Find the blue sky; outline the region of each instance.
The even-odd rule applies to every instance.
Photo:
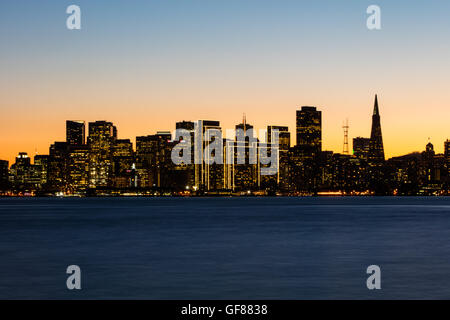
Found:
[[[260,129],[270,124],[288,125],[293,133],[296,108],[302,105],[316,105],[324,111],[324,147],[339,152],[342,145],[342,120],[350,118],[350,136],[367,136],[370,131],[370,116],[374,93],[379,93],[383,125],[388,156],[422,149],[430,136],[439,151],[448,135],[446,128],[450,99],[448,84],[450,48],[450,3],[443,1],[365,1],[361,0],[329,1],[267,1],[263,0],[201,1],[190,0],[176,1],[0,1],[0,97],[0,111],[3,116],[0,125],[0,158],[11,158],[19,151],[38,150],[45,153],[48,144],[57,139],[64,139],[64,121],[71,118],[88,120],[105,119],[116,122],[121,136],[130,138],[160,130],[172,130],[175,121],[205,118],[221,120],[224,128],[233,128],[246,111],[248,120]],[[82,14],[82,30],[72,32],[66,28],[66,7],[72,4],[80,5]],[[366,8],[372,4],[380,5],[382,15],[382,31],[369,31],[366,27]],[[24,134],[10,137],[12,129]],[[49,129],[36,131],[42,123]]]

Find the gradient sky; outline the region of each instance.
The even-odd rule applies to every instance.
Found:
[[[342,122],[348,117],[350,125],[350,139],[357,136],[369,136],[374,96],[378,92],[385,148],[387,157],[423,150],[430,136],[437,152],[442,152],[444,140],[450,137],[450,2],[433,0],[424,1],[336,0],[324,1],[245,0],[77,1],[11,1],[0,1],[0,159],[12,160],[19,151],[46,154],[51,143],[65,140],[65,119],[108,120],[117,125],[120,138],[134,139],[138,135],[152,134],[158,130],[174,130],[175,121],[205,119],[220,120],[224,129],[231,128],[241,121],[244,111],[248,121],[258,128],[274,125],[288,125],[295,143],[295,110],[302,105],[313,105],[323,111],[323,149],[342,152],[343,138]],[[366,27],[366,8],[371,4],[378,4],[382,11],[382,31],[369,31]],[[82,12],[82,30],[72,31],[66,28],[66,7],[71,4],[80,5]]]

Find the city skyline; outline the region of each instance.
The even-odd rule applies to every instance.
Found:
[[[337,153],[323,149],[323,130],[322,111],[315,106],[303,106],[296,111],[295,144],[287,126],[270,125],[263,131],[256,130],[244,113],[241,123],[236,124],[234,130],[223,128],[218,120],[179,121],[175,123],[176,131],[158,131],[154,134],[136,137],[135,143],[118,135],[118,126],[112,122],[101,120],[89,122],[86,137],[86,122],[79,120],[66,120],[66,140],[51,143],[48,154],[34,156],[33,164],[27,152],[20,152],[9,168],[7,161],[0,160],[1,170],[0,191],[8,195],[74,195],[81,196],[104,195],[204,195],[208,194],[225,195],[253,194],[262,195],[328,195],[332,194],[355,195],[448,195],[450,179],[450,140],[444,140],[445,153],[437,153],[431,141],[426,144],[425,151],[410,153],[397,157],[386,159],[384,150],[382,114],[377,95],[374,97],[370,137],[357,137],[353,139],[353,152],[349,153],[348,146],[343,146],[343,153]],[[348,124],[342,126],[347,136]]]
[[[136,146],[136,137],[154,134],[158,132],[168,131],[172,133],[175,131],[176,123],[182,121],[195,121],[196,119],[181,119],[173,120],[172,128],[159,128],[157,126],[154,130],[150,130],[145,133],[128,136],[121,134],[121,130],[120,122],[112,121],[106,117],[101,119],[88,120],[82,119],[64,120],[62,123],[65,129],[57,135],[63,137],[59,139],[46,138],[49,142],[46,148],[42,150],[35,148],[31,150],[24,150],[20,149],[12,150],[11,153],[4,153],[3,148],[0,155],[0,159],[9,161],[11,165],[14,161],[19,153],[26,153],[30,156],[48,154],[48,146],[55,141],[66,141],[69,135],[66,121],[74,123],[81,122],[87,124],[91,122],[102,121],[107,121],[115,124],[118,138],[125,139],[131,139],[134,150]],[[276,120],[266,120],[267,125],[262,127],[255,126],[254,121],[250,119],[256,134],[258,135],[260,130],[266,130],[267,127],[271,125],[288,127],[292,137],[297,136],[291,140],[291,146],[295,146],[297,141],[298,133],[296,133],[296,125],[289,126]],[[444,146],[438,143],[429,136],[423,140],[418,148],[404,152],[398,152],[389,154],[385,152],[387,159],[409,154],[416,152],[420,152],[426,142],[434,142],[437,153],[445,153]],[[330,144],[322,137],[320,143],[324,146],[322,150],[327,151],[331,151],[335,153],[342,153],[344,138],[344,133],[341,125],[339,128],[340,131],[341,145],[334,148],[336,149],[327,148]],[[352,127],[350,122],[350,132],[349,136],[350,154],[353,154],[354,147],[353,144],[353,139],[363,137],[369,137],[373,134],[370,129],[365,130],[369,132],[358,134],[352,134]],[[298,114],[303,108],[316,108],[326,119],[326,112],[320,107],[313,107],[303,106],[296,108],[294,112]],[[379,95],[375,93],[375,106],[367,109],[379,112],[378,110],[378,103]],[[222,119],[220,121],[223,132],[229,129],[234,129],[235,125],[239,122],[238,118],[229,128],[222,125]],[[326,130],[326,123],[320,124],[322,136]],[[383,133],[383,138],[388,141],[387,143],[389,146],[389,136],[387,139]],[[206,117],[203,119],[218,119],[213,117]],[[384,116],[383,131],[385,126],[386,118]],[[364,121],[369,123],[369,129],[372,124],[371,121]],[[1,154],[10,154],[9,157],[3,156]],[[407,146],[412,141],[405,141]],[[445,135],[443,141],[449,140]],[[247,113],[243,112],[244,115],[247,119]],[[288,121],[296,123],[295,116],[293,121]],[[87,135],[83,132],[86,140]],[[386,141],[383,142],[386,146]]]
[[[105,119],[119,125],[121,138],[143,135],[160,130],[173,130],[173,122],[185,119],[220,119],[223,127],[232,128],[244,111],[257,129],[273,124],[266,119],[277,119],[277,125],[288,126],[292,132],[295,125],[294,113],[300,105],[315,105],[324,112],[323,149],[340,152],[342,148],[342,122],[350,118],[350,137],[369,136],[370,119],[366,117],[371,108],[371,99],[376,92],[380,95],[383,116],[384,152],[390,157],[420,150],[429,137],[435,142],[437,152],[443,152],[440,142],[448,138],[447,120],[450,116],[450,92],[446,90],[448,83],[450,46],[442,30],[450,27],[446,12],[450,11],[450,4],[437,1],[421,4],[404,1],[377,1],[382,11],[382,30],[371,31],[366,28],[366,10],[371,1],[324,1],[317,3],[302,1],[267,1],[187,2],[162,3],[151,1],[134,1],[111,4],[104,1],[76,1],[82,11],[82,30],[68,30],[65,24],[67,3],[49,0],[29,3],[20,0],[0,3],[0,12],[8,12],[0,21],[0,31],[2,73],[0,79],[0,158],[12,161],[18,151],[45,153],[50,142],[64,139],[64,120],[69,119],[83,119],[87,121]]]

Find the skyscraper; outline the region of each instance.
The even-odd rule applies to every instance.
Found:
[[[224,184],[224,169],[223,164],[221,165],[216,163],[210,164],[211,157],[216,157],[215,151],[211,150],[211,144],[215,142],[219,143],[223,143],[222,136],[222,130],[220,126],[220,121],[208,120],[198,120],[195,124],[195,132],[196,140],[194,148],[194,156],[197,163],[195,165],[195,187],[206,190],[215,190],[223,188]],[[213,135],[215,134],[219,136],[219,137]]]
[[[49,155],[47,163],[47,179],[48,187],[53,191],[58,191],[67,190],[68,179],[67,170],[69,147],[71,146],[66,142],[54,142],[49,149]]]
[[[385,160],[384,150],[383,143],[381,126],[379,109],[377,96],[376,94],[375,99],[373,114],[372,119],[372,125],[370,141],[369,148],[369,163],[374,164],[382,164]]]
[[[183,182],[184,180],[185,188],[189,190],[193,189],[195,182],[195,175],[194,152],[193,152],[195,144],[195,123],[191,121],[182,121],[176,123],[176,128],[177,130],[181,129],[185,130],[189,132],[191,141],[189,147],[191,151],[190,163],[188,164],[182,163],[184,164],[177,165],[175,169],[178,170],[178,175]]]
[[[446,140],[444,143],[444,152],[447,163],[448,164],[450,165],[450,140]]]
[[[132,181],[134,181],[133,172],[133,165],[135,162],[132,142],[128,139],[116,139],[114,144],[112,148],[113,166],[112,170],[113,174],[114,186],[117,188],[126,188],[132,186]]]
[[[316,155],[322,151],[322,113],[315,108],[317,107],[303,106],[301,110],[297,110],[296,115],[296,126],[297,146],[304,152],[309,154]]]
[[[48,163],[49,159],[49,155],[35,155],[34,158],[34,165],[36,168],[39,174],[40,178],[40,185],[42,186],[46,184],[47,183]]]
[[[111,184],[110,178],[112,166],[112,149],[115,139],[117,130],[116,130],[114,125],[110,122],[103,121],[89,122],[89,129],[88,144],[90,148],[89,161],[89,183],[90,187],[107,186]]]
[[[136,152],[137,168],[139,176],[139,185],[144,188],[150,188],[154,187],[159,188],[165,188],[169,187],[172,181],[170,175],[173,164],[171,160],[171,151],[173,146],[171,133],[163,131],[164,132],[158,132],[154,135],[142,136],[136,137]]]
[[[8,185],[9,175],[9,162],[5,160],[0,160],[0,190],[2,190],[6,189]]]
[[[75,121],[67,120],[66,123],[66,140],[69,145],[81,145],[85,144],[85,122],[76,120]]]
[[[288,166],[288,152],[290,148],[290,133],[288,127],[284,126],[279,126],[269,125],[267,128],[267,135],[266,140],[270,148],[272,148],[272,143],[276,144],[278,143],[278,158],[277,173],[276,177],[278,186],[281,189],[286,190],[288,187],[288,173],[289,175]],[[274,138],[274,132],[276,129],[278,132],[278,142]]]
[[[450,140],[446,140],[444,144],[444,150],[445,160],[447,168],[447,176],[449,184],[450,182]]]
[[[231,174],[231,184],[230,186],[232,190],[249,190],[254,188],[257,186],[258,176],[258,168],[255,162],[257,156],[256,154],[257,150],[256,146],[257,144],[257,140],[254,136],[253,125],[248,124],[244,113],[242,123],[236,125],[235,128],[236,132],[235,136],[235,140],[233,144],[229,144],[227,145],[233,149],[233,158],[232,165],[228,165],[227,172]],[[229,180],[227,176],[226,178],[227,182]]]
[[[89,159],[90,151],[89,146],[85,145],[70,145],[66,161],[67,165],[67,178],[68,182],[67,187],[67,191],[71,193],[81,192],[85,191],[88,186],[89,182]]]
[[[353,155],[357,157],[358,158],[367,160],[369,152],[370,144],[371,139],[369,138],[357,137],[353,139]]]

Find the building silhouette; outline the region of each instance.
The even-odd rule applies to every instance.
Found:
[[[9,188],[9,162],[5,160],[0,160],[0,191],[3,190],[5,190]]]
[[[369,153],[370,143],[371,139],[369,138],[357,137],[353,139],[353,155],[358,158],[361,159],[368,160],[369,158]]]
[[[71,145],[84,145],[85,143],[85,123],[84,121],[76,120],[67,120],[66,123],[66,142],[70,144]]]
[[[56,141],[50,145],[48,155],[36,154],[33,158],[21,151],[10,168],[8,161],[0,161],[0,195],[216,195],[248,195],[252,194],[311,195],[331,194],[354,195],[450,195],[450,140],[444,141],[444,153],[437,153],[430,140],[424,150],[385,160],[378,96],[375,97],[370,138],[357,137],[353,139],[353,155],[322,150],[322,113],[314,107],[303,107],[296,112],[296,145],[291,147],[291,136],[287,126],[267,125],[266,135],[259,140],[245,117],[235,127],[235,135],[224,137],[219,121],[204,120],[176,122],[176,128],[185,130],[182,136],[175,137],[168,131],[159,131],[155,134],[136,137],[135,149],[130,139],[119,139],[117,129],[112,122],[102,121],[89,122],[87,142],[84,136],[84,121],[66,121],[66,141]],[[174,147],[189,140],[190,160],[175,164],[171,158]],[[270,164],[260,162],[264,157],[271,159]]]
[[[321,111],[318,111],[316,107],[304,106],[300,109],[302,110],[297,110],[296,115],[296,146],[304,152],[315,156],[319,154],[322,150],[322,115]]]
[[[369,163],[373,165],[377,165],[382,164],[385,160],[383,141],[382,134],[380,116],[379,108],[378,103],[378,98],[375,94],[375,100],[373,113],[372,118],[372,126],[369,147]]]

